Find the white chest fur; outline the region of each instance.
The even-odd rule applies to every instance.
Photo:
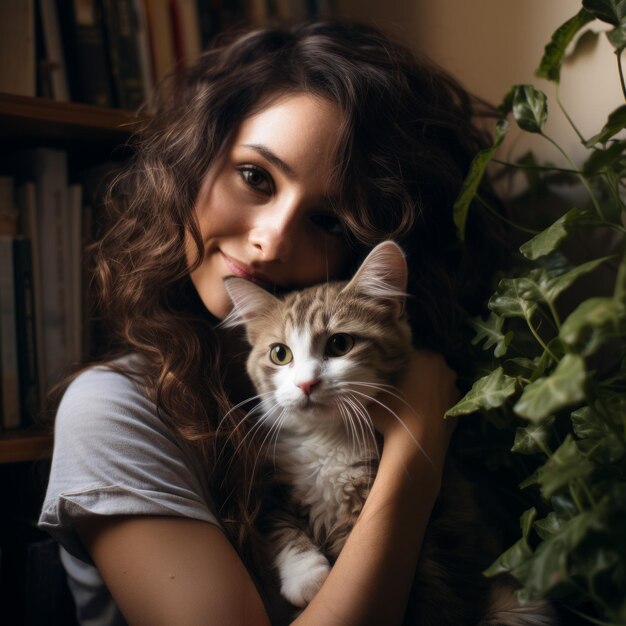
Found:
[[[293,488],[293,496],[300,505],[309,509],[309,516],[314,534],[329,533],[337,525],[337,520],[345,518],[354,499],[356,491],[369,484],[375,472],[374,466],[377,455],[375,448],[364,449],[362,445],[356,446],[349,440],[343,428],[337,428],[332,432],[300,434],[282,432],[279,441],[276,452],[276,462],[278,471],[284,473],[287,481]]]

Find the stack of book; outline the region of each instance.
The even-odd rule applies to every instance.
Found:
[[[235,26],[262,25],[284,21],[296,21],[310,17],[333,14],[332,0],[1,0],[0,9],[0,92],[4,92],[134,110],[147,103],[155,85],[173,69],[190,65],[212,41],[217,34]]]
[[[84,309],[82,252],[85,228],[89,228],[89,218],[85,219],[82,186],[68,183],[67,156],[64,151],[50,148],[37,148],[17,153],[19,177],[0,176],[0,325],[1,425],[3,429],[22,428],[35,421],[45,397],[45,391],[81,360],[84,342]]]

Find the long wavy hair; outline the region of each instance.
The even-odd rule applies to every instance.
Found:
[[[243,555],[258,506],[247,462],[257,453],[252,446],[241,446],[241,410],[235,410],[224,387],[221,336],[192,286],[189,273],[202,262],[203,246],[194,207],[204,175],[233,136],[242,120],[262,107],[269,96],[281,93],[311,93],[336,103],[342,116],[335,171],[340,194],[335,208],[346,229],[356,264],[374,244],[392,237],[406,250],[410,268],[410,314],[417,343],[450,354],[458,353],[463,319],[480,309],[502,246],[497,226],[479,205],[471,210],[466,243],[458,242],[452,220],[452,206],[474,155],[491,140],[475,126],[475,116],[490,113],[486,106],[469,96],[450,76],[371,27],[337,22],[315,22],[288,28],[256,30],[236,35],[206,51],[190,69],[173,77],[156,101],[156,112],[134,137],[134,157],[109,188],[105,203],[112,223],[92,249],[99,312],[108,322],[108,333],[117,341],[118,353],[133,351],[143,357],[142,381],[177,437],[192,450],[199,467],[210,477],[213,499],[218,503],[224,529]],[[194,241],[198,256],[190,267],[185,252],[186,236]],[[499,206],[487,180],[479,193],[486,202]]]

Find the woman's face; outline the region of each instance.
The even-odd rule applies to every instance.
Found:
[[[327,280],[340,272],[347,262],[347,252],[341,223],[334,215],[329,202],[335,190],[330,188],[341,115],[336,105],[325,99],[306,94],[285,94],[242,122],[229,146],[208,171],[199,193],[195,208],[204,247],[204,255],[201,265],[191,273],[192,280],[207,310],[221,319],[231,310],[231,302],[222,283],[225,276],[241,276],[270,290],[298,288]],[[189,239],[187,247],[188,261],[194,259],[195,247]]]

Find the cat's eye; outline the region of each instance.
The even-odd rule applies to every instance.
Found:
[[[270,359],[274,364],[279,365],[286,365],[292,361],[293,355],[289,347],[283,344],[278,343],[272,345],[270,349]]]
[[[333,335],[328,339],[325,352],[327,356],[336,357],[342,356],[348,353],[353,347],[355,342],[353,337],[346,333],[340,333]]]

